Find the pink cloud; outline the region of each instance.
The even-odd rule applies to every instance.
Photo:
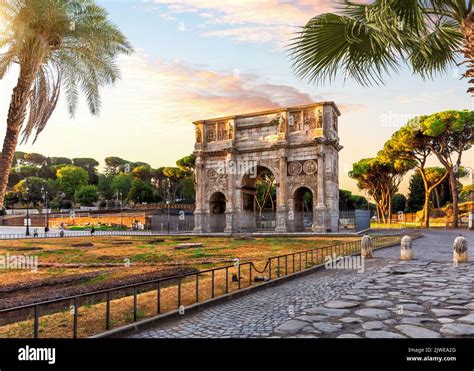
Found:
[[[313,17],[319,14],[336,11],[336,2],[329,0],[297,0],[290,2],[283,2],[279,0],[229,0],[225,1],[217,0],[154,0],[156,4],[164,5],[169,13],[195,13],[205,20],[204,24],[225,25],[225,29],[203,33],[202,36],[229,37],[234,40],[242,42],[271,42],[281,44],[289,40],[294,32],[294,26],[303,26]]]

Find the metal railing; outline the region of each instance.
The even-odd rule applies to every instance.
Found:
[[[36,236],[33,232],[34,227],[30,227],[30,235],[28,236],[24,234],[0,234],[0,240],[26,239],[45,238],[55,238],[78,237],[103,236],[156,236],[161,234],[155,231],[95,231],[92,235],[90,231],[73,231],[65,230],[63,235],[59,232],[38,233]]]
[[[39,338],[40,317],[60,312],[69,309],[72,316],[72,337],[77,339],[79,326],[79,308],[92,305],[84,299],[92,299],[96,304],[105,303],[105,330],[111,330],[111,306],[114,300],[133,297],[133,307],[130,318],[131,322],[136,322],[138,318],[138,295],[152,291],[156,292],[155,315],[173,311],[173,309],[163,311],[162,298],[162,289],[174,287],[177,295],[174,299],[174,310],[178,310],[183,306],[182,284],[186,283],[194,286],[193,295],[187,297],[187,305],[208,301],[213,298],[244,289],[260,283],[299,273],[315,267],[324,265],[326,256],[346,256],[360,253],[361,241],[356,240],[272,257],[268,258],[264,267],[259,270],[254,262],[246,262],[230,265],[133,284],[97,291],[0,310],[0,326],[26,321],[32,321],[32,332],[33,338]],[[375,236],[372,240],[374,249],[391,246],[399,243],[403,234]],[[200,300],[200,291],[204,276],[210,276],[210,299]],[[416,238],[421,236],[420,231],[409,231],[408,235]],[[228,274],[232,274],[232,283],[236,283],[236,289],[232,291]],[[222,287],[220,295],[216,291],[217,283]],[[216,282],[217,276],[221,276],[221,282]]]

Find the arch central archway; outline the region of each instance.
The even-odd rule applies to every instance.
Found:
[[[214,192],[211,196],[209,200],[210,220],[210,232],[223,232],[225,228],[226,224],[225,214],[226,208],[226,198],[224,194],[220,192]]]
[[[241,206],[244,217],[241,224],[245,229],[256,230],[267,230],[274,231],[276,226],[277,192],[277,182],[275,174],[268,167],[259,165],[243,176],[241,187]]]

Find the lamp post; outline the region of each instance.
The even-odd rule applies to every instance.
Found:
[[[26,225],[26,230],[25,234],[26,236],[30,236],[29,225],[29,204],[30,200],[29,189],[30,191],[29,187],[26,187],[27,197],[27,208]]]
[[[471,198],[471,203],[469,213],[469,219],[470,219],[468,227],[470,229],[474,229],[474,189],[472,189],[474,186],[474,169],[471,167],[465,167],[471,171]]]
[[[120,229],[124,228],[123,227],[123,217],[122,213],[123,209],[122,207],[123,197],[122,191],[121,190],[119,194],[120,196]]]
[[[41,193],[42,193],[45,204],[44,203],[46,211],[45,214],[45,227],[49,227],[48,209],[48,192],[43,186],[41,189]]]
[[[170,191],[171,183],[170,185],[170,180],[168,177],[167,181],[168,185],[167,199],[166,203],[167,205],[167,225],[168,235],[170,232],[170,207],[171,199],[170,201],[171,196]]]

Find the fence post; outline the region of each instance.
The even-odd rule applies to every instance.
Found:
[[[39,306],[37,305],[35,305],[34,310],[34,338],[36,339],[38,338],[39,328]]]
[[[196,273],[195,289],[196,303],[199,302],[199,273]]]
[[[110,328],[110,291],[107,291],[106,296],[106,330],[109,330]]]
[[[161,312],[161,288],[160,281],[158,281],[157,284],[157,314],[160,314]]]
[[[74,308],[74,312],[73,329],[73,338],[77,338],[78,320],[78,311],[77,302],[77,298],[74,298],[73,306]]]
[[[136,285],[133,289],[133,319],[135,323],[137,320],[137,288]]]

